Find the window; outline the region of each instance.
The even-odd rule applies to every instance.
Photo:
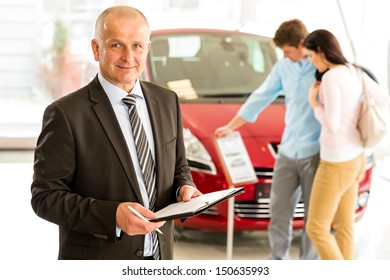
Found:
[[[196,32],[183,30],[180,34],[175,33],[169,34],[152,35],[152,43],[149,60],[150,65],[151,80],[163,86],[168,86],[175,90],[185,84],[193,89],[199,98],[229,96],[233,97],[246,96],[259,86],[265,79],[276,60],[276,50],[272,47],[270,38],[236,32],[212,31]]]

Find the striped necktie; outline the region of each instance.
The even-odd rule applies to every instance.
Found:
[[[134,94],[129,94],[121,100],[128,106],[129,110],[130,121],[132,128],[133,135],[136,147],[137,154],[144,179],[145,184],[149,199],[149,206],[150,210],[154,211],[156,199],[155,176],[155,166],[154,162],[146,135],[140,118],[137,112],[136,107],[136,100]],[[153,257],[156,260],[160,259],[159,245],[156,231],[152,231],[151,234],[152,235]]]

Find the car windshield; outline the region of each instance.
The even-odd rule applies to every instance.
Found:
[[[152,81],[175,91],[179,96],[181,100],[194,100],[214,98],[220,99],[225,98],[247,97],[252,91],[259,87],[269,73],[276,60],[276,52],[269,38],[250,34],[211,32],[209,33],[196,33],[153,35],[151,39],[151,49],[149,53],[149,74]]]

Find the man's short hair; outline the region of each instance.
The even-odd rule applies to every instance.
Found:
[[[114,6],[106,9],[99,15],[96,21],[95,26],[95,37],[99,42],[101,38],[101,34],[102,26],[104,22],[108,16],[115,13],[117,17],[119,16],[136,18],[137,16],[141,16],[144,20],[147,27],[150,31],[150,27],[147,19],[143,13],[139,10],[135,8],[128,6]]]
[[[294,20],[289,20],[282,23],[276,31],[273,40],[277,47],[282,47],[286,45],[292,46],[294,47],[298,47],[300,43],[308,34],[306,27],[301,21],[297,19],[292,19]]]

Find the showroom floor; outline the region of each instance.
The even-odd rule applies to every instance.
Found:
[[[10,258],[50,260],[57,258],[58,239],[57,226],[37,217],[30,207],[30,187],[32,175],[32,168],[33,156],[32,151],[0,151],[0,184],[3,190],[0,200],[0,214],[3,225],[8,225],[9,230],[0,230],[0,239],[5,240],[18,240],[17,251],[14,244],[5,242],[2,248],[2,253]],[[387,215],[390,195],[390,178],[388,172],[390,165],[390,158],[384,158],[375,171],[374,181],[368,208],[362,220],[356,223],[355,234],[356,251],[355,259],[380,260],[390,260],[390,220]],[[211,232],[192,230],[185,230],[176,234],[176,241],[174,249],[174,258],[180,260],[222,260],[227,258],[226,239],[226,233]],[[232,259],[243,260],[267,259],[269,248],[266,232],[260,231],[239,233],[234,236],[233,245]],[[299,237],[299,232],[296,231],[291,250],[291,259],[298,259]]]

